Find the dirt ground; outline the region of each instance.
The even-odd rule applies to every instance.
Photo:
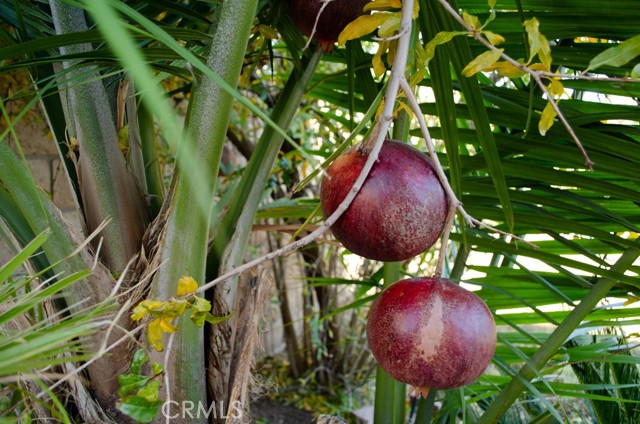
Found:
[[[251,411],[255,424],[311,424],[314,419],[313,415],[309,412],[285,405],[273,400],[265,398],[261,398],[251,404]]]

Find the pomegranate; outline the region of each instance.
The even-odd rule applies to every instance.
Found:
[[[365,182],[347,211],[331,227],[332,233],[343,245],[354,253],[370,259],[385,261],[399,261],[411,258],[429,248],[436,242],[443,230],[448,212],[448,206],[446,194],[427,156],[412,146],[393,140],[385,140],[378,158]],[[321,206],[325,218],[331,215],[347,195],[366,162],[368,154],[356,147],[349,150],[334,160],[327,170],[321,185],[320,196]]]
[[[369,0],[330,0],[321,13],[321,9],[326,0],[289,0],[289,10],[295,24],[301,33],[307,36],[312,36],[320,42],[325,51],[331,51],[336,40],[346,25],[358,17],[363,14],[363,9],[365,5]]]
[[[482,374],[492,359],[496,345],[496,329],[493,317],[487,306],[477,295],[445,279],[432,277],[401,280],[387,287],[372,303],[368,318],[367,335],[369,346],[380,367],[397,380],[414,386],[418,394],[426,394],[429,388],[450,389],[471,383]]]

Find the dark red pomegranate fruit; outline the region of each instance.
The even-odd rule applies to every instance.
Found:
[[[363,14],[363,9],[365,5],[370,0],[334,0],[329,2],[320,15],[315,31],[313,35],[321,44],[325,51],[331,51],[340,34],[347,24]],[[318,15],[324,2],[323,0],[289,0],[289,10],[295,24],[301,33],[307,36],[311,36]]]
[[[367,333],[369,347],[382,369],[397,380],[414,386],[417,393],[426,393],[429,388],[450,389],[471,383],[483,373],[492,359],[496,345],[496,327],[491,312],[483,301],[475,294],[445,279],[439,278],[415,278],[400,281],[388,286],[372,303],[368,318]]]
[[[385,140],[378,158],[367,179],[350,206],[331,228],[332,233],[346,248],[359,255],[371,259],[383,261],[399,261],[408,259],[426,250],[436,242],[443,230],[447,216],[448,204],[445,192],[427,156],[413,147],[399,141]],[[334,160],[327,170],[321,184],[320,199],[323,213],[325,218],[331,215],[347,195],[367,160],[368,153],[361,153],[358,147],[349,150]]]

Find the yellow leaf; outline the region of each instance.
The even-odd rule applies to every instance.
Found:
[[[555,117],[558,116],[554,108],[551,100],[547,104],[545,108],[542,113],[539,123],[539,132],[543,137],[549,129],[553,126]]]
[[[490,31],[483,31],[482,33],[485,35],[489,42],[493,45],[497,45],[502,43],[506,41],[505,40],[504,37],[498,34],[496,34]]]
[[[551,61],[551,50],[547,38],[539,32],[539,22],[535,17],[524,22],[525,29],[527,33],[530,47],[530,56],[528,62],[529,64],[537,54],[547,71],[550,71]]]
[[[161,318],[157,320],[154,320],[159,322],[158,324],[161,331],[165,333],[172,333],[176,331],[178,327],[174,325],[170,322],[174,319],[172,318]]]
[[[546,71],[550,71],[552,62],[550,45],[549,45],[548,41],[544,35],[540,35],[540,49],[538,53],[540,60],[545,67]]]
[[[485,68],[484,71],[490,72],[491,71],[497,71],[499,74],[512,79],[521,77],[526,74],[526,73],[514,65],[510,63],[505,61],[500,61],[502,62],[497,62]]]
[[[192,277],[184,276],[178,281],[177,296],[180,297],[193,293],[197,290],[198,284]]]
[[[362,15],[347,25],[340,34],[338,38],[338,45],[343,46],[347,41],[359,38],[372,32],[380,26],[392,14],[388,13],[375,13],[368,15]]]
[[[141,302],[135,307],[131,316],[131,319],[135,321],[139,321],[151,312],[160,309],[164,306],[165,302],[157,300],[149,299],[150,300],[145,300]]]
[[[378,32],[379,37],[385,38],[393,36],[394,34],[399,28],[401,20],[401,13],[399,12],[390,14],[390,17],[385,20],[381,25]]]
[[[564,87],[560,80],[558,79],[552,79],[549,85],[549,90],[552,95],[558,97],[562,96],[564,93]]]
[[[481,54],[471,61],[462,71],[463,75],[468,77],[472,76],[497,62],[499,59],[504,49],[499,49],[497,50],[489,50]]]
[[[381,49],[378,49],[378,51],[374,56],[372,60],[372,66],[374,70],[374,73],[376,77],[377,78],[384,74],[386,70],[386,67],[383,62],[380,55],[378,53],[380,53]]]
[[[366,4],[363,10],[366,12],[368,11],[377,10],[400,9],[402,6],[401,0],[376,0]]]
[[[477,16],[466,13],[468,12],[463,12],[462,16],[465,22],[466,23],[474,29],[478,29],[481,26],[480,21]]]
[[[154,320],[149,323],[147,330],[147,340],[150,346],[156,350],[160,352],[164,350],[164,347],[162,341],[162,331],[160,325],[160,320]]]

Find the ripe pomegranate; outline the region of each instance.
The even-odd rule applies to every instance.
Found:
[[[370,349],[381,367],[396,380],[413,385],[418,394],[426,394],[429,388],[450,389],[471,383],[482,374],[492,359],[496,345],[496,327],[491,313],[486,305],[477,295],[445,279],[430,277],[401,280],[387,287],[372,303],[367,322],[367,336]]]
[[[289,0],[289,10],[295,24],[301,33],[307,36],[311,36],[315,24],[316,26],[313,37],[319,41],[325,51],[331,51],[335,42],[346,25],[358,17],[363,14],[363,9],[365,5],[369,0],[335,0],[329,1],[319,17],[316,25],[316,20],[325,1],[323,0]]]
[[[385,140],[378,158],[365,182],[351,205],[331,228],[333,235],[349,250],[366,258],[383,261],[399,261],[411,258],[432,246],[443,231],[447,215],[448,205],[446,194],[427,156],[412,146],[393,140]],[[320,198],[323,213],[325,218],[331,215],[347,195],[366,162],[368,154],[356,147],[349,150],[334,160],[327,170],[321,185]]]

